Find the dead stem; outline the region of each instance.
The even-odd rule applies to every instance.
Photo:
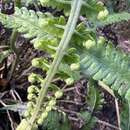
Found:
[[[10,114],[8,110],[6,110],[7,114],[11,124],[11,129],[14,130],[15,130],[13,121]],[[5,108],[6,106],[6,105],[1,99],[0,102]]]
[[[115,130],[119,130],[121,129],[117,127],[113,125],[112,125],[107,122],[99,120],[97,120],[97,123],[102,124],[109,127],[114,128]]]
[[[111,95],[114,97],[115,101],[115,105],[117,117],[118,129],[119,130],[121,130],[120,123],[120,119],[119,108],[117,99],[115,95],[114,94],[113,90],[111,89],[110,88],[110,87],[105,84],[101,81],[100,81],[97,83]]]

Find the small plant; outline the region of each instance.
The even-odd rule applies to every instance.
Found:
[[[84,77],[84,78],[89,79],[88,87],[89,89],[88,94],[86,100],[92,112],[80,111],[82,112],[77,113],[77,116],[83,119],[85,123],[82,128],[85,129],[92,129],[93,125],[87,128],[87,123],[91,122],[94,126],[96,118],[93,115],[93,113],[101,108],[104,101],[103,97],[100,91],[96,86],[96,83],[93,81],[101,81],[110,86],[112,90],[117,91],[122,98],[126,100],[130,106],[130,79],[129,56],[120,50],[116,48],[108,41],[103,37],[97,35],[96,30],[97,28],[122,21],[128,21],[130,18],[130,14],[126,12],[115,14],[111,14],[102,2],[98,2],[95,0],[41,0],[37,1],[29,0],[31,1],[21,3],[19,0],[16,5],[14,14],[8,15],[0,13],[0,21],[5,27],[9,28],[14,29],[15,33],[19,33],[25,38],[29,39],[33,45],[35,49],[43,51],[49,55],[49,60],[45,57],[39,57],[32,60],[32,66],[40,69],[47,73],[45,78],[41,75],[35,73],[29,74],[28,80],[32,85],[27,88],[28,95],[27,97],[28,101],[27,105],[27,109],[24,113],[24,118],[21,122],[17,128],[17,130],[36,130],[40,125],[44,129],[53,130],[51,129],[60,130],[71,130],[70,125],[67,116],[67,114],[57,108],[57,101],[64,96],[64,87],[58,86],[55,81],[57,79],[63,82],[65,86],[71,86]],[[29,10],[25,7],[22,7],[22,3],[24,5],[31,3],[40,4],[43,6],[55,8],[59,10],[63,10],[65,16],[54,16],[50,13],[43,13],[39,11]],[[83,21],[79,19],[80,14],[81,15],[89,21]],[[3,51],[3,55],[1,55],[0,60],[7,56]],[[62,119],[63,121],[60,126],[58,120]],[[51,115],[55,116],[55,120],[51,119]],[[83,115],[83,112],[90,117]],[[130,128],[129,126],[125,129],[129,130]],[[17,37],[15,34],[14,39]]]

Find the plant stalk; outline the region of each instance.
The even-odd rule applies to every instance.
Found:
[[[16,42],[18,34],[16,30],[14,29],[11,36],[10,41],[10,47],[12,51],[16,54],[16,58],[14,60],[12,64],[11,69],[8,75],[8,80],[10,80],[12,76],[15,69],[17,63],[18,51],[16,47]]]
[[[10,41],[10,47],[13,52],[17,54],[17,49],[15,44],[17,39],[18,34],[16,30],[14,29],[11,36]]]
[[[12,76],[17,65],[18,60],[19,56],[19,53],[17,48],[16,47],[16,42],[18,34],[18,32],[14,29],[11,35],[10,42],[10,47],[11,49],[16,55],[14,62],[12,64],[10,72],[8,78],[8,80],[10,80]],[[15,0],[14,2],[15,6],[20,8],[21,6],[21,0]]]
[[[63,57],[70,41],[75,29],[77,23],[81,8],[82,4],[83,1],[81,0],[73,0],[72,5],[72,10],[71,8],[70,16],[67,23],[63,36],[61,40],[58,48],[53,62],[52,65],[51,65],[44,82],[42,85],[42,86],[38,99],[37,98],[36,108],[35,108],[33,116],[31,118],[29,123],[33,126],[33,125],[36,121],[37,118],[42,105],[44,100],[44,98],[46,95],[47,90],[50,84],[53,79],[53,78],[57,71]]]

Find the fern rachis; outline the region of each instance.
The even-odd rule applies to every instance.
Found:
[[[47,76],[42,86],[42,88],[40,92],[39,96],[37,100],[37,105],[36,105],[37,107],[35,108],[34,113],[30,120],[30,124],[32,124],[32,126],[28,125],[26,128],[26,129],[30,129],[31,130],[37,118],[37,114],[38,115],[43,101],[46,94],[46,92],[55,74],[62,59],[64,55],[64,53],[74,32],[77,21],[80,11],[80,9],[82,5],[82,0],[74,0],[72,4],[72,8],[68,22],[66,26],[65,33],[64,31],[63,37],[60,43],[53,62],[47,74]]]

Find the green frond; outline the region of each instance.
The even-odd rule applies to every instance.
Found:
[[[41,12],[36,12],[32,10],[28,10],[28,9],[24,7],[20,9],[19,8],[15,8],[15,13],[12,15],[7,15],[0,13],[0,22],[8,28],[13,28],[17,29],[18,32],[23,33],[25,38],[34,38],[36,37],[40,39],[42,36],[42,38],[46,37],[50,37],[51,38],[57,36],[57,38],[60,34],[61,32],[60,30],[62,29],[57,29],[59,28],[55,27],[55,24],[63,24],[63,21],[60,22],[61,18],[54,18],[51,14],[44,14]],[[64,23],[65,25],[65,22]]]
[[[18,30],[18,32],[24,33],[25,35],[25,37],[32,38],[36,36],[37,35],[42,35],[42,32],[40,26],[37,25],[37,24],[43,16],[41,13],[37,13],[37,15],[34,11],[30,10],[32,11],[29,11],[25,8],[20,9],[16,8],[15,9],[15,13],[12,15],[5,15],[1,13],[0,16],[0,22],[8,28],[14,28]]]
[[[123,21],[128,21],[130,18],[130,13],[124,12],[120,13],[117,13],[106,16],[108,17],[104,20],[100,22],[102,23],[99,23],[100,26],[105,26],[110,24],[117,23]]]
[[[102,80],[105,84],[110,85],[113,90],[117,90],[118,92],[121,96],[126,94],[130,88],[130,66],[129,68],[130,61],[129,56],[120,51],[116,49],[110,44],[106,45],[107,44],[101,45],[102,44],[97,44],[97,45],[92,47],[88,49],[84,55],[84,57],[81,61],[81,71],[84,75],[88,77],[89,76],[93,78],[95,80]],[[126,97],[128,97],[127,95]]]
[[[0,62],[1,64],[3,60],[8,57],[11,52],[11,50],[8,50],[0,52]]]
[[[80,117],[84,120],[84,125],[82,129],[83,130],[92,130],[93,129],[95,125],[97,120],[96,117],[93,116],[92,113],[86,112],[88,111],[84,111],[80,113]]]
[[[102,108],[104,101],[103,95],[99,89],[98,88],[95,82],[91,79],[90,79],[88,83],[88,91],[87,89],[88,93],[86,97],[86,101],[90,108],[91,108],[92,112],[94,112],[98,111]]]
[[[24,7],[20,9],[19,8],[15,8],[15,13],[12,15],[8,15],[0,13],[0,21],[5,27],[15,29],[19,32],[22,33],[25,38],[27,38],[31,39],[33,43],[37,43],[36,46],[38,46],[39,44],[40,48],[40,49],[44,49],[41,46],[45,46],[44,47],[45,52],[46,50],[50,52],[54,52],[56,51],[55,47],[59,44],[57,39],[61,40],[60,39],[62,35],[64,30],[57,27],[55,26],[58,25],[65,25],[66,22],[64,17],[62,16],[58,18],[54,17],[50,14],[44,14],[41,12],[36,12],[32,10],[28,10],[28,9]],[[37,49],[39,49],[38,47]]]
[[[46,120],[43,124],[42,129],[45,130],[71,130],[71,128],[68,120],[65,114],[64,116],[62,113],[55,111],[51,111],[48,116]]]
[[[129,130],[130,128],[129,129],[130,124],[129,119],[130,119],[130,115],[128,114],[129,112],[129,107],[128,103],[124,102],[123,101],[122,107],[120,111],[121,111],[120,115],[121,125],[122,130]]]
[[[65,10],[63,11],[69,14],[71,8],[71,4],[72,0],[40,0],[41,4],[44,6],[50,7],[51,5],[51,7],[56,8],[60,10]]]
[[[97,14],[99,13],[99,11],[103,10],[104,7],[103,6],[98,4],[96,0],[91,0],[87,1],[83,1],[83,6],[81,10],[81,14],[85,15],[90,18],[95,19]],[[71,7],[72,0],[40,0],[40,1],[44,7],[45,6],[50,7],[50,6],[54,8],[56,8],[60,10],[63,10],[66,15],[70,15],[69,14]]]

